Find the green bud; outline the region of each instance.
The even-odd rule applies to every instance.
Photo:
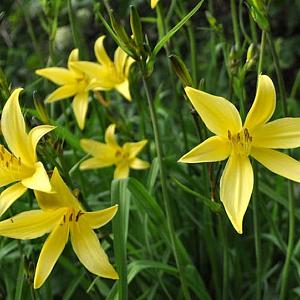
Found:
[[[171,61],[172,67],[176,74],[179,78],[184,86],[192,86],[193,84],[192,79],[187,68],[181,58],[173,54],[169,56],[169,58]]]
[[[39,100],[37,96],[37,92],[35,90],[33,94],[34,104],[35,108],[38,114],[39,118],[42,122],[44,124],[49,124],[50,122],[50,120],[47,112],[43,103],[40,101]]]
[[[142,26],[141,22],[140,17],[135,6],[131,5],[130,8],[130,21],[131,29],[133,34],[133,38],[138,48],[140,48],[142,51],[143,45],[143,35]]]

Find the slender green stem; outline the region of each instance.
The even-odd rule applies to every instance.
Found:
[[[262,31],[261,43],[260,48],[260,54],[258,68],[258,75],[260,75],[262,71],[263,63],[263,57],[266,44],[266,32],[264,31]]]
[[[238,20],[236,4],[236,0],[231,0],[231,11],[232,21],[234,36],[236,49],[239,50],[240,48],[240,36]]]
[[[149,107],[150,115],[152,123],[154,135],[155,143],[160,169],[160,178],[164,203],[166,211],[166,217],[169,234],[172,247],[176,263],[178,270],[183,292],[184,298],[190,300],[191,298],[184,276],[184,268],[181,262],[178,252],[176,242],[176,238],[175,234],[174,225],[172,219],[171,207],[168,195],[167,186],[167,179],[164,166],[162,145],[160,137],[157,119],[154,104],[150,95],[150,92],[145,78],[143,75],[142,79]]]

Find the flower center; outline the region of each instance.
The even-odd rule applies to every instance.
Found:
[[[251,137],[247,128],[245,128],[235,135],[232,135],[229,129],[228,132],[228,139],[232,146],[233,151],[237,154],[243,156],[248,156],[250,153],[251,148],[252,136]]]
[[[85,213],[80,210],[75,210],[74,208],[70,208],[64,215],[63,218],[63,224],[60,225],[62,225],[66,223],[67,222],[71,223],[72,222],[78,222],[79,218]]]
[[[21,162],[21,157],[17,158],[11,153],[6,150],[5,149],[3,145],[1,145],[0,150],[0,167],[4,169],[8,169],[12,171],[19,171],[22,163]]]
[[[129,153],[127,151],[117,150],[115,154],[115,158],[119,161],[124,160],[128,160],[129,158]]]

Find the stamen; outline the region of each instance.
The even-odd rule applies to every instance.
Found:
[[[73,213],[71,213],[69,217],[69,221],[71,222],[73,218]]]
[[[75,221],[77,222],[80,216],[84,214],[83,212],[79,211],[76,216]]]
[[[229,129],[228,132],[228,139],[231,140],[231,133]]]

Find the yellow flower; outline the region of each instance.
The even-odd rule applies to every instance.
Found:
[[[74,113],[79,127],[83,129],[85,125],[85,121],[88,108],[88,87],[89,81],[85,74],[79,70],[74,67],[71,62],[78,61],[78,56],[79,54],[78,49],[74,49],[69,55],[68,64],[68,68],[56,67],[52,67],[36,70],[36,74],[48,79],[61,87],[58,88],[47,97],[46,103],[50,103],[67,98],[74,96],[72,104]]]
[[[253,187],[253,170],[249,159],[249,155],[258,161],[271,171],[294,181],[300,182],[300,163],[282,152],[276,151],[270,148],[281,149],[295,148],[300,146],[300,118],[284,118],[268,122],[274,112],[276,103],[276,96],[274,86],[271,79],[265,75],[259,75],[256,96],[243,126],[239,113],[233,104],[221,97],[214,96],[187,86],[184,90],[208,129],[216,135],[209,138],[183,156],[179,162],[191,163],[212,162],[228,159],[220,183],[220,198],[224,205],[227,214],[231,222],[238,233],[242,233],[242,224],[244,215],[250,200]]]
[[[116,50],[114,54],[114,62],[111,60],[106,51],[103,44],[105,36],[100,36],[96,41],[94,46],[94,50],[98,63],[90,62],[86,61],[74,62],[71,64],[75,67],[88,75],[91,81],[89,87],[90,89],[97,90],[106,90],[115,89],[123,95],[127,100],[131,101],[131,97],[129,87],[129,82],[128,77],[130,68],[134,60],[130,57],[119,47]]]
[[[160,0],[151,0],[151,8],[154,9],[159,1]]]
[[[27,135],[25,122],[19,104],[19,95],[22,89],[18,87],[11,95],[7,101],[3,109],[1,119],[1,129],[3,136],[10,151],[8,151],[2,144],[0,151],[0,187],[13,183],[0,194],[0,216],[20,197],[26,192],[27,188],[48,192],[52,191],[48,176],[42,163],[37,161],[36,150],[37,142],[47,133],[56,127],[47,125],[35,126]]]
[[[47,233],[50,233],[43,246],[37,263],[34,280],[34,288],[39,288],[45,281],[49,275],[62,252],[68,240],[70,232],[71,243],[74,251],[82,264],[91,272],[99,276],[107,278],[118,279],[118,275],[109,261],[107,256],[101,246],[96,234],[93,230],[102,226],[109,222],[113,217],[117,211],[117,205],[110,207],[106,209],[93,212],[86,212],[70,191],[58,173],[57,169],[55,169],[52,176],[51,181],[56,193],[49,194],[35,191],[35,194],[41,209],[37,210],[26,211],[6,220],[0,222],[0,235],[17,239],[32,239],[37,238]]]
[[[100,168],[107,167],[113,165],[117,165],[114,173],[114,179],[127,178],[129,175],[129,169],[145,169],[149,167],[149,163],[140,159],[136,157],[146,144],[148,140],[143,140],[139,142],[133,143],[125,143],[122,147],[117,143],[115,135],[115,124],[111,124],[106,130],[105,135],[105,144],[93,140],[85,139],[80,140],[81,147],[85,150],[84,151],[93,156],[93,157],[81,163],[80,168],[82,170]]]

